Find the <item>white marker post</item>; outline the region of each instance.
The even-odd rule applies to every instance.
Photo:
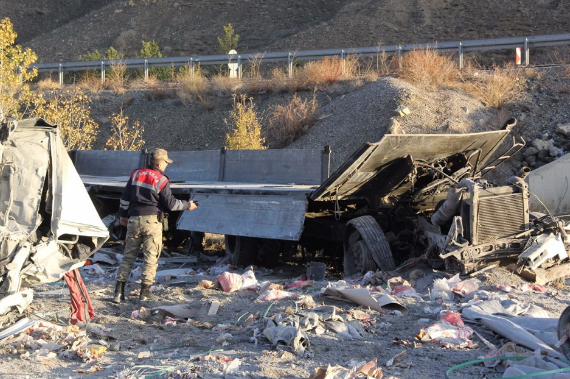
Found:
[[[236,62],[230,62],[229,64],[228,62],[229,76],[231,78],[237,78],[238,76],[238,72],[239,64]],[[237,51],[232,49],[227,53],[230,55],[237,55]],[[233,61],[233,56],[232,59]]]

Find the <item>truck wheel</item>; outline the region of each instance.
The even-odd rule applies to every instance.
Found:
[[[383,271],[390,271],[395,269],[395,264],[389,244],[382,230],[374,218],[370,216],[361,216],[348,222],[345,230],[344,239],[344,275],[348,276],[369,271],[375,271],[378,267]]]
[[[559,341],[568,333],[570,329],[570,305],[562,313],[558,321],[557,330],[557,334]],[[570,359],[570,340],[565,341],[560,347],[560,348],[567,359]]]
[[[281,241],[272,239],[259,239],[259,252],[257,257],[260,265],[267,268],[273,268],[277,266],[279,262],[280,255],[283,247]]]
[[[230,263],[239,266],[247,266],[254,263],[258,250],[258,245],[255,238],[241,236],[225,235],[224,240],[226,253],[229,257]]]

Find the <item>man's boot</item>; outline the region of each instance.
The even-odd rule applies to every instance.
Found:
[[[126,282],[118,281],[117,280],[114,295],[112,302],[118,304],[124,301],[125,301],[125,288]]]
[[[151,285],[142,284],[141,287],[139,299],[141,301],[151,301],[155,300],[154,296],[151,295],[150,291]]]

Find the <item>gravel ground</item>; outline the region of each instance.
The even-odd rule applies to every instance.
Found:
[[[306,287],[289,290],[297,296],[270,301],[258,300],[258,291],[245,290],[227,293],[218,288],[205,288],[198,284],[206,280],[216,282],[213,264],[196,253],[196,263],[186,264],[183,276],[162,276],[153,290],[158,300],[142,303],[137,300],[139,285],[132,281],[127,288],[127,302],[118,306],[109,302],[113,289],[113,276],[116,266],[99,263],[103,271],[87,268],[82,272],[97,314],[86,332],[93,348],[107,346],[104,352],[94,355],[73,346],[73,341],[82,341],[87,326],[68,328],[69,300],[66,287],[60,284],[37,286],[34,302],[28,311],[28,316],[61,325],[57,328],[37,326],[36,330],[0,345],[0,376],[4,378],[198,378],[244,378],[265,379],[290,378],[307,379],[319,368],[325,369],[330,366],[352,367],[359,362],[367,362],[376,359],[385,379],[444,378],[446,371],[455,365],[470,361],[488,353],[488,348],[479,337],[472,337],[471,348],[446,348],[444,344],[432,341],[422,341],[416,338],[420,331],[436,322],[442,313],[459,310],[471,297],[456,296],[451,300],[429,299],[433,279],[446,277],[445,272],[437,272],[421,264],[389,275],[408,280],[420,295],[395,298],[408,310],[404,313],[387,310],[376,311],[321,295],[324,287],[340,283],[341,277],[329,266],[325,280],[312,283]],[[363,338],[349,338],[335,332],[322,322],[323,330],[307,330],[310,355],[298,356],[288,345],[274,345],[258,334],[264,330],[268,318],[282,317],[286,319],[315,309],[312,305],[306,309],[299,303],[301,295],[311,295],[317,306],[336,306],[336,314],[346,321],[352,320]],[[510,299],[525,307],[533,305],[544,315],[557,318],[570,301],[568,284],[546,287],[546,292],[513,289],[508,293],[498,290],[497,285],[509,285],[514,288],[527,282],[501,267],[475,277],[480,281],[478,297],[487,296],[499,299]],[[306,273],[305,267],[294,256],[272,270],[256,267],[254,271],[258,282],[267,281],[273,285],[286,287]],[[500,377],[500,371],[478,365],[454,372],[454,378]],[[500,348],[507,341],[480,324],[469,325],[489,342]],[[184,318],[159,309],[184,303],[190,314]],[[208,244],[207,253],[211,258],[221,253],[219,243]],[[221,304],[215,315],[207,315],[213,302]],[[158,271],[181,266],[167,263],[166,257]],[[63,346],[45,345],[48,351],[40,351],[39,345],[50,341]],[[230,272],[242,274],[245,268],[232,268]],[[357,279],[350,285],[363,285],[362,281]],[[388,361],[398,355],[393,365]]]

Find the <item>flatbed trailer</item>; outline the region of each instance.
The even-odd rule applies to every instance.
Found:
[[[323,255],[342,259],[344,273],[348,275],[375,269],[392,270],[405,259],[425,254],[429,246],[445,259],[446,264],[461,271],[473,271],[490,259],[521,252],[530,233],[527,189],[518,182],[512,185],[495,188],[481,177],[524,145],[514,142],[507,152],[491,162],[491,158],[510,132],[516,121],[511,120],[500,130],[472,134],[386,135],[378,142],[364,144],[334,172],[330,173],[330,148],[326,147],[321,150],[257,150],[177,151],[169,152],[173,160],[166,173],[171,180],[173,193],[179,197],[199,201],[198,209],[176,215],[176,230],[197,233],[207,232],[225,235],[226,249],[233,263],[240,265],[256,263],[274,266],[283,250],[300,247],[309,252],[322,251]],[[132,170],[143,167],[150,157],[146,152],[76,151],[71,154],[82,180],[104,213],[117,212],[117,201]],[[462,202],[450,217],[438,225],[431,225],[430,218],[445,201],[451,186],[464,193]],[[482,225],[479,219],[498,226]],[[457,234],[458,226],[466,228]],[[113,198],[116,204],[108,207]],[[465,181],[471,183],[460,188]]]

